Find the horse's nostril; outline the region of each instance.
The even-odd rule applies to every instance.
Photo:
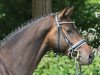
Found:
[[[93,57],[93,55],[91,53],[89,56],[89,59],[92,59]]]
[[[94,54],[90,54],[89,57],[89,64],[91,64],[94,58]]]

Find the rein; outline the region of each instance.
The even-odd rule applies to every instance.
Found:
[[[56,13],[55,16],[56,23],[58,31],[58,49],[60,49],[60,33],[61,33],[66,43],[66,45],[67,43],[69,47],[68,51],[71,55],[71,57],[75,59],[76,67],[76,75],[78,75],[78,65],[80,69],[80,75],[82,75],[81,67],[82,66],[78,64],[77,59],[78,57],[79,59],[80,54],[78,50],[76,50],[87,42],[83,39],[80,40],[80,41],[73,45],[72,44],[68,38],[67,37],[62,30],[62,29],[61,25],[64,24],[74,24],[74,22],[60,22],[58,18],[58,13]],[[74,52],[78,54],[75,56],[73,54]]]

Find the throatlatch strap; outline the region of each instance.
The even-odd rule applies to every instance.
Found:
[[[58,48],[60,51],[60,27],[58,27]]]

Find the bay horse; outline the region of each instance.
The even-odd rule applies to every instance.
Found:
[[[0,75],[32,75],[32,74],[35,70],[39,63],[41,59],[47,51],[52,50],[59,53],[63,53],[63,54],[68,56],[72,58],[76,57],[77,55],[77,61],[80,62],[78,63],[83,65],[90,64],[91,64],[93,59],[93,55],[92,51],[90,47],[86,42],[81,36],[78,32],[77,28],[75,27],[74,22],[72,22],[70,18],[69,18],[72,12],[73,8],[73,7],[69,8],[66,8],[59,12],[60,13],[52,14],[37,20],[29,24],[28,24],[14,33],[10,36],[2,43],[1,42],[0,49]]]

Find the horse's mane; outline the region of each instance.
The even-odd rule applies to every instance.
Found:
[[[36,22],[37,22],[42,19],[46,17],[46,16],[50,16],[55,14],[53,13],[48,15],[42,16],[40,17],[33,20],[34,19],[31,19],[26,22],[22,24],[20,25],[22,26],[19,26],[9,34],[2,40],[0,40],[0,45],[4,42],[15,33],[19,31],[28,26],[32,25]]]

